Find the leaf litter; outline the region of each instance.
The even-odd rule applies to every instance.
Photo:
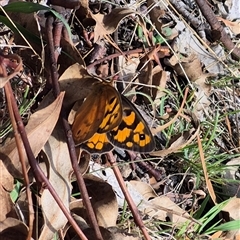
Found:
[[[192,239],[204,237],[204,230],[197,232],[197,228],[203,224],[197,217],[198,213],[210,211],[213,206],[221,203],[221,199],[231,199],[223,210],[228,212],[230,218],[223,217],[219,214],[216,222],[227,223],[231,220],[239,220],[239,216],[234,213],[239,204],[238,198],[230,198],[235,196],[239,197],[239,147],[240,143],[239,110],[240,106],[239,93],[239,72],[236,59],[240,57],[236,43],[239,37],[238,2],[233,0],[222,2],[213,0],[209,2],[212,8],[211,12],[202,1],[161,1],[157,3],[151,0],[144,2],[104,2],[84,1],[81,7],[69,12],[72,35],[71,42],[62,37],[61,44],[62,52],[59,58],[59,83],[62,94],[54,102],[47,76],[51,70],[50,59],[44,56],[43,42],[37,45],[29,38],[31,48],[11,48],[12,41],[10,31],[5,33],[5,39],[1,36],[1,44],[9,46],[13,57],[7,57],[1,52],[1,67],[8,70],[7,75],[1,75],[0,109],[1,129],[6,129],[6,122],[9,118],[3,87],[7,82],[11,82],[19,109],[26,93],[28,98],[32,98],[39,88],[42,90],[29,111],[32,116],[22,115],[26,125],[27,136],[34,154],[37,158],[40,166],[66,207],[71,212],[88,239],[94,239],[94,232],[88,221],[87,213],[80,196],[73,172],[65,135],[60,122],[58,122],[61,107],[66,115],[70,112],[74,103],[83,101],[91,91],[92,84],[101,76],[110,80],[115,79],[117,88],[131,99],[152,128],[157,144],[154,152],[142,155],[115,148],[114,152],[129,192],[144,219],[144,223],[152,239],[170,239],[166,236]],[[132,223],[131,214],[125,205],[125,198],[113,172],[105,156],[91,156],[78,150],[81,172],[85,174],[85,181],[94,211],[104,239],[141,239],[142,235]],[[9,132],[1,137],[1,148],[0,152],[2,211],[1,215],[0,236],[9,239],[15,239],[9,228],[13,229],[20,239],[26,239],[29,223],[26,193],[23,182],[23,174],[13,134]],[[42,188],[38,190],[34,204],[41,213],[39,224],[34,226],[35,231],[41,229],[38,236],[32,239],[52,239],[60,229],[64,238],[72,238],[76,235],[69,225],[67,219],[47,189]],[[39,14],[41,30],[36,32],[35,14],[28,14],[34,21],[27,21],[27,29],[33,29],[32,33],[44,38],[42,34],[46,30],[45,15]],[[206,237],[237,238],[240,233],[234,230],[209,232]],[[9,192],[13,190],[17,179],[22,185],[22,189],[18,192],[17,201],[12,203]],[[26,26],[26,13],[17,16],[9,12],[9,16],[19,25]],[[25,45],[16,31],[14,37],[14,45]],[[25,154],[24,159],[34,187],[35,183]],[[190,87],[186,100],[183,95],[187,86]],[[214,16],[217,23],[212,23],[207,16]],[[209,200],[206,204],[208,194],[212,197],[214,204]],[[234,45],[234,52],[225,50]],[[217,24],[221,24],[221,29],[216,29]],[[7,28],[1,24],[2,32]],[[31,80],[24,82],[24,76]],[[230,170],[228,165],[237,167]]]

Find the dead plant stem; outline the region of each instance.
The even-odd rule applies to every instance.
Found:
[[[137,226],[139,227],[143,234],[146,240],[151,240],[151,239],[145,227],[139,212],[128,191],[125,184],[120,171],[117,165],[114,157],[112,152],[109,152],[108,155],[109,157],[109,161],[112,167],[119,184],[127,202],[130,209],[133,215],[133,217]]]
[[[18,151],[20,162],[21,162],[22,170],[24,178],[28,203],[28,208],[29,212],[28,221],[29,222],[28,227],[29,227],[28,232],[27,240],[30,240],[32,236],[33,229],[34,213],[33,204],[31,195],[29,178],[27,172],[27,170],[24,157],[23,149],[21,144],[21,140],[20,136],[18,132],[16,121],[13,110],[12,105],[13,105],[11,97],[11,86],[9,82],[7,82],[5,86],[5,89],[8,106],[9,113],[14,133],[16,144]]]

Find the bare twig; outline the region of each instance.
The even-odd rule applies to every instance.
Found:
[[[232,56],[238,59],[240,59],[240,48],[237,48],[235,44],[232,41],[229,36],[226,32],[221,24],[216,17],[212,10],[207,3],[207,1],[205,0],[196,0],[196,2],[201,10],[204,16],[207,20],[211,26],[213,30],[216,30],[220,32],[221,34],[220,40],[229,51],[231,52]]]
[[[11,97],[11,86],[9,82],[5,85],[5,89],[8,106],[9,113],[14,133],[16,144],[18,150],[19,158],[21,162],[22,170],[24,178],[28,203],[29,215],[29,223],[28,228],[29,226],[27,240],[30,240],[32,236],[33,228],[34,212],[33,208],[33,204],[31,195],[29,178],[28,176],[26,167],[25,162],[23,150],[21,144],[21,140],[20,136],[18,132],[17,126],[13,111],[12,105],[13,105]]]
[[[112,167],[119,184],[124,195],[128,204],[129,208],[130,208],[134,218],[136,224],[141,230],[146,240],[151,240],[151,239],[148,233],[140,216],[140,214],[128,191],[126,187],[123,179],[119,169],[117,165],[114,157],[111,151],[108,153],[109,159],[109,161]]]
[[[141,54],[139,53],[144,53],[149,51],[153,49],[152,48],[148,48],[144,49],[143,48],[139,48],[139,49],[130,50],[128,51],[115,53],[98,60],[93,62],[93,63],[88,65],[87,68],[88,69],[90,69],[95,66],[99,64],[108,60],[110,60],[118,57],[124,55],[122,56],[130,55],[138,53]],[[160,51],[166,52],[166,55],[169,54],[169,48],[165,46],[161,46]]]

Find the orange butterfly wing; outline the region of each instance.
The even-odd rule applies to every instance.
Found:
[[[111,151],[113,148],[113,146],[109,141],[106,133],[95,133],[91,138],[81,145],[82,148],[90,153],[96,153],[94,154],[105,153]]]
[[[114,145],[121,148],[137,152],[152,152],[155,148],[155,141],[149,128],[145,121],[135,106],[125,97],[122,94],[121,96],[123,108],[123,115],[121,123],[114,129],[107,133],[107,136],[110,142]]]
[[[150,130],[145,121],[135,106],[125,97],[121,95],[122,102],[123,108],[123,115],[121,123],[116,127],[112,130],[106,133],[95,133],[89,140],[82,144],[82,148],[86,150],[90,153],[104,153],[109,151],[113,149],[113,145],[125,149],[137,152],[150,152],[154,150],[155,146],[155,141]]]
[[[122,107],[120,96],[116,89],[107,83],[99,82],[94,84],[94,88],[80,107],[77,112],[72,126],[73,138],[76,145],[80,144],[91,138],[96,132],[101,133],[106,132],[112,129],[117,126],[121,122],[122,114]]]

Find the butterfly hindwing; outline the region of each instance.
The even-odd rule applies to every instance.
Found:
[[[121,148],[138,152],[150,152],[154,150],[155,146],[155,142],[151,132],[145,121],[135,106],[125,97],[122,94],[121,96],[123,108],[123,115],[121,123],[115,128],[109,132],[107,134],[109,141],[114,145]]]
[[[99,82],[94,85],[92,92],[88,95],[86,99],[80,107],[77,112],[72,126],[73,137],[76,145],[80,144],[91,138],[96,132],[103,133],[108,131],[118,126],[121,121],[122,117],[122,108],[121,99],[119,94],[115,88],[110,85],[106,83]]]

